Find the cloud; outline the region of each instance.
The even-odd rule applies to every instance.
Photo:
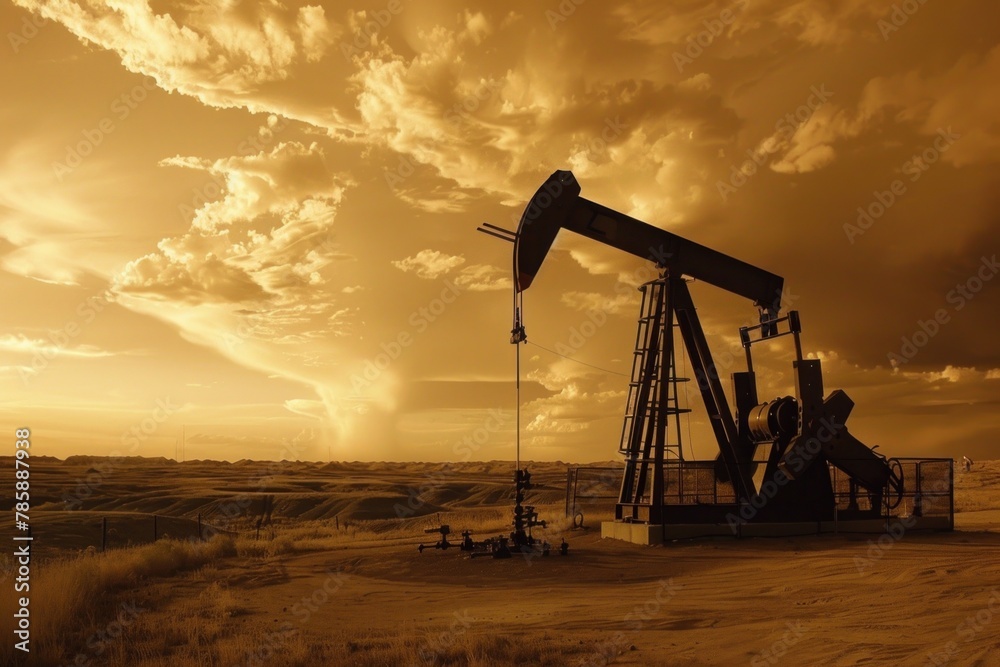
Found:
[[[68,265],[62,256],[64,249],[60,243],[51,241],[37,241],[11,251],[0,260],[0,267],[7,271],[48,284],[78,286],[84,273],[76,268]]]
[[[329,170],[323,150],[315,143],[306,146],[298,142],[282,142],[268,152],[211,161],[177,157],[162,162],[167,166],[181,166],[205,171],[225,181],[225,195],[219,200],[207,203],[196,211],[189,233],[161,240],[156,251],[129,263],[113,284],[116,292],[147,298],[181,300],[193,304],[209,302],[288,305],[325,281],[321,270],[332,261],[346,259],[333,242],[332,229],[337,207],[350,180]],[[258,230],[264,223],[271,231]]]
[[[456,276],[454,281],[457,286],[472,291],[485,291],[508,290],[512,289],[512,282],[509,272],[490,265],[477,264],[464,267]]]
[[[613,314],[620,314],[624,313],[632,315],[638,310],[639,300],[634,294],[623,294],[611,295],[594,292],[585,292],[571,291],[563,294],[561,298],[562,303],[578,311],[598,311]]]
[[[776,153],[778,157],[771,166],[776,172],[799,173],[817,170],[834,162],[836,144],[901,124],[921,135],[933,137],[942,131],[953,131],[962,138],[940,155],[940,159],[957,167],[980,163],[994,163],[1000,160],[1000,129],[993,120],[1000,114],[1000,99],[992,95],[982,95],[981,91],[1000,76],[1000,45],[979,58],[964,54],[945,72],[928,76],[917,68],[898,74],[873,78],[867,83],[855,108],[832,104],[824,105],[791,134],[780,131],[760,143],[757,152]]]
[[[322,401],[310,399],[289,399],[284,402],[285,408],[295,414],[320,419],[326,416],[326,408]]]
[[[562,75],[562,59],[571,59],[570,45],[557,44],[558,56],[529,70],[512,68],[516,63],[492,65],[490,76],[469,77],[456,63],[482,58],[453,31],[441,27],[423,35],[428,49],[408,59],[387,47],[359,62],[364,66],[352,79],[359,87],[358,108],[366,129],[366,139],[405,156],[414,164],[432,166],[435,174],[460,188],[430,194],[426,175],[417,170],[395,189],[397,196],[429,211],[452,211],[468,205],[467,193],[484,192],[520,202],[553,168],[569,168],[599,191],[617,191],[613,184],[628,181],[634,186],[627,212],[661,224],[683,219],[686,206],[701,200],[705,178],[675,167],[684,157],[711,156],[738,128],[736,116],[707,85],[678,84],[647,79],[607,78],[566,81]],[[493,32],[486,41],[513,38]]]
[[[700,37],[704,50],[719,51],[722,57],[738,50],[742,39],[749,41],[751,35],[757,40],[778,41],[778,36],[789,36],[801,43],[815,47],[843,44],[856,37],[862,28],[873,26],[872,17],[881,10],[865,0],[843,0],[835,3],[824,0],[800,0],[793,2],[782,0],[725,0],[721,2],[690,3],[680,6],[638,2],[616,3],[614,13],[624,25],[620,34],[627,39],[651,45],[667,45],[682,49],[704,32],[711,38]]]
[[[304,6],[299,9],[297,23],[302,42],[303,51],[307,61],[314,62],[321,60],[327,49],[332,43],[336,36],[326,19],[323,7],[319,6]]]
[[[39,374],[39,370],[28,366],[20,365],[7,365],[3,366],[0,366],[0,375],[5,376],[11,376],[16,375],[21,378],[28,378]]]
[[[465,9],[464,15],[465,29],[460,33],[460,38],[471,40],[474,44],[479,45],[487,35],[491,33],[492,29],[486,16],[481,12],[473,13]]]
[[[33,0],[16,0],[17,5],[64,25],[77,37],[118,54],[127,69],[153,77],[162,88],[191,95],[212,106],[235,106],[237,98],[265,83],[285,79],[301,54],[308,62],[320,59],[333,38],[332,31],[326,21],[322,7],[306,6],[293,15],[277,3],[239,4],[188,4],[172,8],[171,12],[157,13],[145,0],[111,3]]]
[[[560,441],[565,446],[571,445],[565,436],[585,432],[598,422],[620,422],[621,412],[626,396],[625,391],[615,385],[615,380],[602,374],[595,374],[592,369],[582,368],[566,360],[560,360],[551,366],[548,370],[529,374],[528,379],[537,381],[554,394],[528,402],[523,406],[527,423],[526,430],[531,436],[531,443],[537,445],[550,445]]]
[[[0,350],[16,353],[34,355],[41,355],[48,359],[58,356],[81,358],[99,358],[115,356],[117,353],[101,349],[94,345],[84,344],[73,346],[59,345],[52,341],[36,338],[28,338],[22,335],[7,334],[0,337]]]
[[[928,383],[943,382],[953,383],[966,382],[978,383],[985,379],[991,379],[990,374],[996,371],[987,371],[981,372],[972,367],[958,367],[948,364],[940,371],[914,372],[901,372],[904,377],[921,380]]]
[[[27,132],[19,134],[0,161],[0,268],[37,281],[53,285],[80,285],[94,269],[94,255],[100,256],[114,224],[106,215],[96,211],[94,183],[70,179],[60,182],[52,167],[53,157],[65,149],[51,136],[59,134],[55,131],[41,138]]]
[[[843,44],[856,38],[861,29],[872,25],[872,17],[879,13],[881,8],[865,0],[849,0],[831,3],[824,0],[801,0],[790,4],[780,2],[760,3],[754,8],[756,16],[760,16],[763,11],[773,12],[773,21],[780,28],[795,35],[798,40],[811,46],[823,46]]]
[[[446,186],[429,186],[425,183],[421,183],[420,187],[394,188],[394,192],[398,198],[418,210],[436,214],[463,212],[475,199],[474,195],[450,185]]]
[[[406,273],[415,273],[419,278],[431,280],[441,277],[464,263],[465,259],[461,256],[451,255],[430,249],[420,250],[416,255],[392,261],[393,266]]]

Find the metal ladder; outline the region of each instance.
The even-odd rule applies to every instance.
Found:
[[[668,279],[660,279],[641,285],[643,296],[637,331],[633,361],[619,450],[626,458],[626,468],[618,510],[619,518],[655,520],[663,501],[663,461],[668,460],[683,460],[679,415],[691,411],[678,405],[678,383],[690,380],[676,376],[673,330],[675,326]],[[671,419],[675,430],[674,439],[668,435]],[[650,508],[640,512],[640,507]]]

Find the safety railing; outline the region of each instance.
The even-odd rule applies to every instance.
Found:
[[[954,464],[953,459],[906,457],[886,460],[895,479],[902,482],[890,484],[885,490],[871,491],[853,480],[852,476],[836,465],[828,464],[836,516],[871,515],[877,503],[876,516],[887,519],[891,517],[934,517],[943,521],[950,528],[954,528]],[[733,485],[715,471],[721,464],[714,460],[688,461],[669,460],[664,462],[664,488],[663,505],[668,506],[700,505],[733,506],[737,503]],[[568,470],[566,496],[566,516],[573,516],[583,511],[589,516],[613,515],[619,492],[623,467],[575,467]],[[766,461],[757,461],[747,465],[755,486],[762,496],[774,490],[774,479],[765,479]],[[849,470],[854,464],[871,466],[872,459],[838,462]],[[652,486],[647,479],[645,502],[649,502],[648,492]]]

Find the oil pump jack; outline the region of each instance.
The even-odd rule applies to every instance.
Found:
[[[570,171],[555,171],[536,192],[524,210],[515,234],[488,224],[485,230],[513,242],[515,322],[511,343],[520,343],[527,339],[518,309],[519,299],[532,284],[559,231],[566,230],[656,263],[661,276],[641,286],[643,297],[620,446],[626,462],[615,514],[617,524],[644,524],[652,528],[673,524],[754,525],[835,520],[877,519],[899,502],[904,490],[901,465],[866,446],[849,433],[845,423],[855,403],[840,389],[824,395],[820,360],[803,358],[798,311],[781,316],[782,277],[581,197],[581,187]],[[683,486],[689,475],[681,474],[683,449],[667,445],[669,424],[689,409],[679,407],[677,386],[687,380],[676,375],[674,329],[680,333],[718,445],[718,454],[713,465],[700,471],[714,476],[711,502],[667,486]],[[687,284],[688,279],[699,280],[750,300],[758,308],[759,324],[739,329],[748,369],[731,374],[735,412],[731,411]],[[792,363],[796,395],[760,402],[751,351],[753,344],[787,335],[794,338],[795,359]],[[848,478],[848,506],[837,510],[831,465]],[[757,449],[769,447],[764,473],[759,487],[755,481]]]

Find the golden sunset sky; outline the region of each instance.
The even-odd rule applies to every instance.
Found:
[[[1000,244],[1000,9],[991,2],[771,0],[740,2],[383,2],[357,3],[14,0],[0,4],[2,104],[0,183],[0,371],[3,423],[33,428],[35,454],[172,456],[183,427],[188,459],[437,460],[514,458],[514,347],[510,345],[510,245],[474,231],[483,220],[513,229],[528,198],[554,169],[571,169],[589,198],[785,277],[786,305],[802,313],[804,350],[823,360],[827,391],[842,387],[858,404],[848,424],[857,438],[887,454],[994,457],[1000,445],[1000,282],[996,257]],[[634,285],[653,276],[648,263],[563,233],[524,300],[529,345],[522,347],[523,457],[582,462],[616,459],[639,300]],[[757,317],[752,303],[695,281],[691,287],[723,375],[744,368],[736,330]],[[761,399],[792,393],[791,347],[785,338],[759,351]],[[695,404],[688,457],[715,455],[706,418]]]

